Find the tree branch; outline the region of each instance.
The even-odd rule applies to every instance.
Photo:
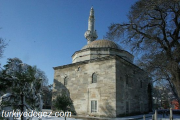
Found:
[[[163,50],[167,50],[167,48],[163,43],[159,37],[152,36],[140,31],[137,29],[137,25],[135,24],[134,24],[132,25],[132,29],[136,31],[137,33],[142,35],[143,36],[153,40],[153,39],[157,41],[159,44],[160,42],[161,47],[165,49]],[[135,27],[133,27],[133,25],[135,25]]]

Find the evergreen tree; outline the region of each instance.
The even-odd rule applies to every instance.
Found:
[[[71,99],[69,98],[71,97],[67,97],[69,96],[64,93],[62,93],[62,94],[57,96],[55,100],[53,101],[53,105],[56,109],[64,112],[64,114],[65,120],[66,120],[66,117],[65,112],[67,111],[71,111],[71,109],[70,109],[73,103]]]
[[[41,87],[43,79],[35,66],[31,66],[23,63],[20,59],[16,58],[12,58],[14,59],[8,59],[7,63],[2,71],[0,77],[0,86],[4,93],[11,93],[14,99],[14,101],[10,103],[9,103],[15,110],[20,109],[22,113],[23,112],[27,109],[32,110],[36,110],[40,111],[42,106],[41,95]],[[5,101],[7,106],[7,102],[9,101]],[[21,119],[23,120],[23,116]]]

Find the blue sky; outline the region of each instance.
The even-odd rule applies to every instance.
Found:
[[[87,29],[88,25],[88,20],[90,9],[92,5],[95,11],[95,28],[98,34],[98,39],[102,39],[108,30],[108,26],[112,23],[121,23],[127,21],[127,15],[130,8],[137,0],[0,0],[0,37],[6,40],[8,45],[4,52],[4,55],[0,62],[3,66],[5,64],[8,58],[12,58],[16,57],[20,59],[25,63],[31,65],[35,65],[39,68],[45,72],[49,80],[49,84],[53,84],[53,80],[54,72],[53,67],[60,66],[72,63],[71,57],[75,51],[77,51],[87,44],[84,34]],[[126,49],[126,46],[121,46],[125,49]]]

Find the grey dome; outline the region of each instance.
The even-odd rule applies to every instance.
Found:
[[[84,49],[91,48],[108,48],[121,49],[121,47],[112,41],[108,40],[96,40],[92,42],[83,47],[82,50]]]

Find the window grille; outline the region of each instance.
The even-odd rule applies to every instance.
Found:
[[[97,112],[97,101],[96,100],[92,100],[91,103],[91,112]]]
[[[94,73],[92,75],[92,83],[97,83],[97,75],[98,74]]]

